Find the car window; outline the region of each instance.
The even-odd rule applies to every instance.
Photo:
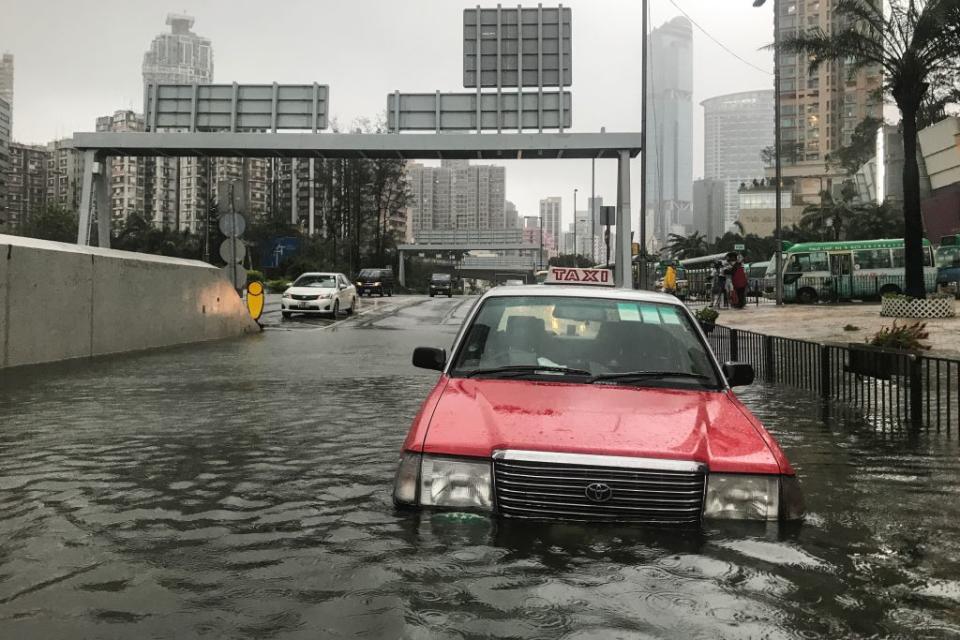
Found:
[[[514,365],[534,365],[587,370],[593,375],[639,372],[667,371],[706,376],[710,384],[716,384],[716,376],[706,348],[685,311],[676,305],[610,299],[537,296],[511,296],[487,298],[474,318],[453,361],[450,375],[468,375],[471,371]],[[683,384],[705,384],[686,380]]]
[[[302,275],[295,281],[292,286],[299,287],[330,288],[335,288],[337,280],[335,275],[330,274],[322,274],[318,275]]]

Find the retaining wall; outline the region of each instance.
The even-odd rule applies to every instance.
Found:
[[[233,337],[260,331],[236,293],[219,269],[203,262],[18,237],[0,234],[0,368],[131,351]]]

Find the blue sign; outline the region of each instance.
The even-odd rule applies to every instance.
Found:
[[[262,256],[263,260],[263,266],[269,268],[277,268],[286,259],[294,255],[298,251],[300,242],[298,238],[294,237],[274,237],[266,247],[265,255]]]

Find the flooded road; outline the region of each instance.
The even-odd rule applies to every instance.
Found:
[[[415,345],[448,346],[468,305],[460,299],[395,299],[370,304],[356,319],[268,321],[268,330],[256,338],[0,373],[0,638],[347,638],[657,638],[960,638],[960,448],[955,437],[881,431],[852,416],[821,420],[819,402],[790,391],[752,386],[740,394],[780,441],[802,478],[809,514],[802,527],[712,526],[698,533],[575,525],[526,525],[447,515],[411,515],[394,512],[389,495],[400,442],[435,375],[409,366]]]

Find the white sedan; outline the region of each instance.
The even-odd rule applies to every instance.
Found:
[[[335,318],[342,311],[351,315],[356,308],[358,296],[354,285],[341,273],[331,273],[309,272],[301,275],[283,292],[281,302],[281,313],[284,318],[288,318],[294,313],[317,314],[326,314]]]

